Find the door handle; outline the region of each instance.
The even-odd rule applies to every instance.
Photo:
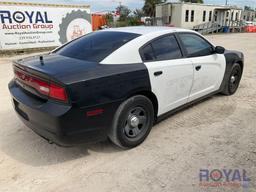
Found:
[[[154,76],[159,76],[163,74],[163,72],[161,71],[156,71],[158,72],[154,72]]]
[[[195,67],[196,71],[199,71],[201,69],[201,65]]]

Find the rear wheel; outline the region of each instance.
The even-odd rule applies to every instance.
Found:
[[[230,75],[227,82],[226,83],[224,91],[222,93],[226,95],[233,95],[237,90],[238,86],[239,86],[242,74],[242,70],[240,65],[237,63],[235,63],[232,67]]]
[[[132,97],[125,101],[121,104],[116,112],[114,117],[114,121],[109,136],[112,142],[120,147],[125,148],[131,148],[135,147],[140,144],[145,140],[149,133],[153,125],[154,115],[154,111],[152,103],[147,97],[140,95]]]

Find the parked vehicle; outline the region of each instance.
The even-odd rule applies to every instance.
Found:
[[[127,27],[121,28],[109,29],[91,33],[66,44],[47,55],[36,56],[18,60],[13,63],[15,77],[9,84],[9,89],[11,93],[15,110],[23,122],[38,134],[50,141],[62,145],[71,145],[89,142],[102,141],[108,137],[117,145],[124,148],[131,148],[137,146],[145,140],[154,124],[171,113],[211,95],[218,93],[229,95],[236,93],[242,75],[244,64],[244,55],[240,52],[226,50],[222,47],[213,45],[197,32],[190,30],[166,27]]]

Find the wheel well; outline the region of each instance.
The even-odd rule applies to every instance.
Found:
[[[240,66],[243,72],[243,63],[244,62],[240,61],[235,62],[238,63]]]
[[[138,95],[142,95],[146,97],[151,101],[153,105],[154,111],[155,120],[156,120],[158,112],[158,102],[157,98],[153,92],[149,91],[139,91],[141,92],[137,92],[131,95],[132,96]]]

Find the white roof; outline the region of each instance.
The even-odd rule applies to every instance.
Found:
[[[184,4],[188,5],[201,6],[209,6],[218,8],[220,7],[230,9],[244,10],[242,8],[237,6],[238,5],[230,5],[214,4],[199,3],[183,2],[176,0],[170,0],[164,3],[157,4],[158,7],[158,5],[173,4],[179,4],[184,5]]]
[[[153,33],[162,32],[160,31],[172,32],[187,31],[191,31],[191,30],[179,28],[172,27],[148,26],[136,26],[134,27],[126,27],[114,28],[106,29],[106,31],[115,31],[122,32],[135,33],[143,35]]]
[[[186,32],[197,33],[197,32],[190,30],[178,28],[170,27],[152,27],[141,26],[137,27],[130,27],[116,28],[103,30],[103,34],[105,30],[106,31],[113,31],[124,32],[141,34],[142,35],[132,40],[125,44],[108,56],[102,61],[99,63],[104,64],[128,64],[141,63],[142,61],[139,51],[140,48],[148,42],[153,39],[161,36],[167,34],[177,32]]]

